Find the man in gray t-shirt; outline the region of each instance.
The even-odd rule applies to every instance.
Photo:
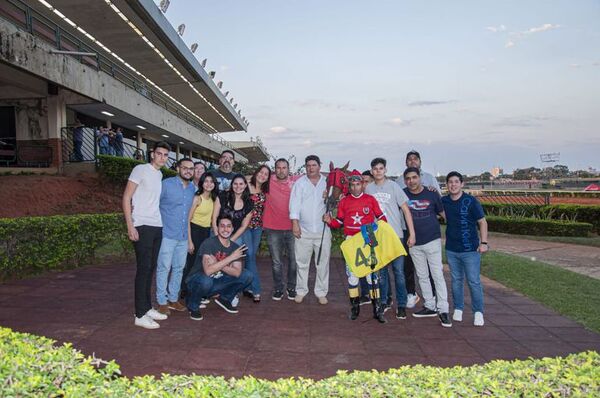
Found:
[[[386,178],[386,160],[382,158],[374,158],[371,163],[371,171],[374,181],[368,185],[365,192],[376,198],[389,223],[400,238],[404,238],[403,227],[405,223],[409,233],[406,241],[407,249],[415,244],[415,233],[411,214],[407,202],[408,198],[399,185],[391,181]],[[391,266],[395,276],[397,308],[396,315],[397,319],[406,319],[406,314],[405,310],[407,303],[407,292],[405,283],[404,268],[404,256],[401,256],[392,261]],[[384,267],[380,272],[380,282],[381,296],[384,301],[388,294],[389,282],[388,267]]]

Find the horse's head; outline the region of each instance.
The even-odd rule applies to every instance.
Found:
[[[330,192],[330,187],[333,187],[332,194],[330,198],[337,201],[342,194],[346,195],[348,193],[348,189],[347,170],[349,165],[349,161],[341,168],[335,168],[332,161],[329,165],[330,171],[327,180],[327,191]]]

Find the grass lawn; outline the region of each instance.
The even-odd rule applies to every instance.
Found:
[[[600,280],[589,277],[566,270],[559,267],[540,262],[530,260],[517,256],[495,252],[490,252],[482,257],[482,274],[539,302],[565,316],[570,317],[596,332],[600,332]]]
[[[527,239],[541,241],[557,242],[564,243],[584,245],[587,246],[600,247],[600,236],[582,237],[566,237],[544,236],[516,235],[495,232],[491,232],[488,234],[492,237],[496,236],[501,237],[521,239]]]

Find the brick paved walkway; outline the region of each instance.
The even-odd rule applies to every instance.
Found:
[[[388,324],[381,325],[370,318],[370,307],[364,306],[360,319],[353,322],[346,318],[348,309],[343,268],[340,260],[332,260],[330,304],[322,307],[311,296],[301,305],[285,299],[277,303],[268,297],[271,281],[269,259],[260,259],[259,266],[267,298],[257,305],[243,298],[238,315],[229,315],[212,303],[204,312],[205,320],[193,322],[183,313],[177,313],[161,323],[160,330],[150,331],[133,326],[133,288],[134,264],[122,264],[92,267],[0,285],[0,325],[73,343],[76,348],[104,359],[114,359],[121,365],[125,375],[159,374],[163,372],[178,374],[210,374],[230,376],[252,375],[272,379],[289,376],[328,377],[340,369],[382,370],[407,364],[430,364],[442,366],[463,365],[486,362],[498,358],[508,359],[562,355],[589,349],[600,350],[600,336],[493,281],[484,279],[486,300],[486,327],[473,328],[471,312],[465,312],[465,321],[448,329],[441,327],[437,318],[396,320],[391,311],[387,313]]]
[[[511,254],[517,255],[531,259],[559,266],[568,270],[595,278],[600,280],[600,248],[596,247],[556,242],[540,241],[515,237],[493,235],[489,238],[492,249]]]

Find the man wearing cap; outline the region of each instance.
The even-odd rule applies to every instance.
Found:
[[[381,220],[387,221],[376,199],[372,196],[363,192],[363,185],[361,172],[353,169],[348,178],[350,187],[348,195],[341,199],[339,203],[336,218],[332,218],[327,212],[322,218],[331,228],[338,228],[343,227],[343,232],[347,239],[360,232],[362,225],[367,225],[375,222]],[[346,271],[348,277],[349,291],[351,310],[350,319],[354,321],[358,317],[360,308],[359,289],[358,290],[359,278],[351,272],[347,264]],[[369,274],[367,277],[367,281],[372,288],[370,290],[373,307],[373,316],[381,323],[385,323],[384,310],[381,301],[377,279],[377,275]]]

